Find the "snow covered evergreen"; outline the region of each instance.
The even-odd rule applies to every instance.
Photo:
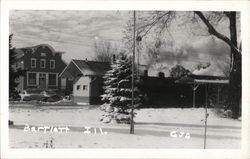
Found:
[[[105,74],[104,79],[104,88],[105,92],[102,96],[102,101],[103,99],[104,103],[101,107],[104,111],[105,113],[101,119],[104,122],[108,123],[112,121],[119,123],[129,123],[130,118],[129,114],[131,110],[132,98],[132,59],[124,54],[119,54],[115,64],[112,64],[112,69]],[[139,105],[140,104],[140,100],[139,96],[140,94],[139,90],[135,87],[134,92],[135,105]],[[135,75],[135,79],[136,81],[136,77]]]

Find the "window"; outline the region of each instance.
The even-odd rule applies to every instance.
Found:
[[[87,90],[87,85],[83,85],[83,90]]]
[[[35,58],[31,58],[31,68],[36,68],[36,59]]]
[[[36,85],[36,73],[28,73],[28,85]]]
[[[80,89],[80,85],[77,85],[76,88],[78,91]]]
[[[45,59],[41,59],[40,63],[40,67],[43,68],[47,67],[46,66],[46,60]]]
[[[49,80],[48,78],[49,81],[48,82],[50,86],[54,86],[57,85],[56,79],[57,81],[56,76],[56,74],[49,74]]]
[[[55,67],[55,60],[50,60],[50,69],[54,69]]]
[[[41,53],[41,56],[44,57],[46,56],[46,53]]]

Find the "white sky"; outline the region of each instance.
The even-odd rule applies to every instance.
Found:
[[[12,10],[10,13],[10,33],[14,34],[12,44],[15,48],[31,46],[42,44],[49,44],[57,51],[64,51],[63,59],[67,62],[74,58],[79,59],[92,58],[94,54],[94,50],[93,45],[95,40],[107,40],[117,45],[121,44],[123,35],[122,31],[128,19],[132,17],[132,14],[127,11],[82,11],[38,10]],[[189,28],[187,28],[180,18],[179,21],[175,21],[170,29],[174,41],[177,47],[185,49],[184,53],[189,53],[188,59],[184,54],[185,60],[182,64],[189,68],[187,69],[193,69],[194,64],[199,62],[216,61],[223,59],[222,57],[229,54],[227,47],[220,40],[216,40],[216,46],[211,37],[203,36],[193,36]],[[227,34],[226,22],[221,28],[218,28],[220,32]],[[201,28],[194,28],[193,31],[197,31]],[[172,60],[168,62],[167,66],[171,65]],[[177,27],[181,25],[181,29]],[[169,35],[166,37],[170,38]]]
[[[13,46],[17,47],[17,48],[21,47],[32,46],[45,43],[51,45],[57,51],[61,51],[65,52],[63,58],[68,62],[73,58],[77,58],[84,59],[90,57],[91,59],[93,52],[93,47],[94,41],[98,39],[103,40],[109,40],[117,43],[121,42],[122,36],[122,29],[125,24],[128,17],[126,12],[121,12],[111,11],[107,12],[101,11],[42,11],[37,10],[33,11],[10,11],[10,33],[14,33],[13,40]]]

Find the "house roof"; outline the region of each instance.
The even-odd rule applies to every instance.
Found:
[[[109,63],[107,62],[90,61],[86,60],[79,60],[73,59],[72,61],[76,64],[83,74],[88,75],[103,75],[107,72],[106,71],[110,70],[110,68],[111,68]]]
[[[80,74],[76,75],[70,75],[73,71],[74,73],[73,69],[77,69],[78,71],[76,72],[80,72],[81,75],[90,76],[94,75],[97,76],[103,76],[106,72],[107,71],[111,69],[110,64],[107,62],[90,61],[86,60],[81,60],[73,59],[68,66],[64,69],[60,75],[60,77],[69,77],[69,78],[73,76],[77,76]]]
[[[229,80],[195,80],[196,83],[200,83],[207,84],[205,83],[212,84],[229,84]]]
[[[153,76],[141,76],[141,78],[145,86],[149,86],[156,87],[158,89],[160,87],[162,87],[170,85],[175,83],[176,79],[177,78],[169,77],[164,77],[164,78]]]
[[[42,47],[46,47],[50,49],[53,55],[57,53],[62,54],[63,54],[63,52],[55,51],[53,47],[48,44],[42,44],[38,45],[29,47],[17,48],[15,50],[17,59],[18,58],[19,58],[23,56],[27,51],[34,52],[37,48]]]
[[[228,78],[226,77],[217,76],[213,76],[197,75],[188,75],[190,76],[181,77],[180,79],[176,80],[176,83],[184,83],[188,84],[201,83],[206,84],[204,83],[217,84],[228,84],[229,82]]]

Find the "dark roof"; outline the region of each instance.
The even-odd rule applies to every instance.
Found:
[[[72,61],[84,75],[104,75],[106,72],[107,71],[111,69],[110,64],[107,62],[90,61],[86,60],[79,60],[73,59]]]
[[[172,84],[174,84],[177,79],[177,78],[170,77],[166,77],[160,78],[162,77],[148,76],[141,76],[141,80],[142,80],[145,86],[156,86],[154,87],[161,86],[159,87],[164,86],[166,86]]]
[[[44,46],[44,47],[48,47],[54,55],[56,53],[62,54],[64,52],[61,52],[55,51],[53,47],[47,44],[42,44],[38,45],[29,47],[17,48],[15,49],[16,55],[17,58],[22,57],[27,51],[32,53],[33,52],[39,47]]]

